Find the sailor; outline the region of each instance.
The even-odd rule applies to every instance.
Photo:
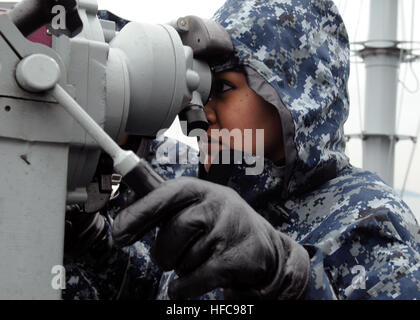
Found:
[[[157,171],[169,180],[142,199],[134,201],[116,214],[113,224],[113,240],[118,247],[143,245],[144,261],[165,273],[155,272],[159,283],[148,298],[160,299],[175,298],[221,299],[226,298],[290,299],[414,299],[420,297],[420,228],[411,211],[389,186],[375,174],[352,166],[345,154],[345,141],[343,128],[349,109],[347,86],[349,71],[349,43],[346,29],[335,5],[329,0],[228,0],[213,17],[230,33],[235,51],[226,61],[212,66],[215,78],[210,101],[204,108],[211,127],[208,132],[209,142],[204,151],[209,152],[208,164],[198,164],[197,177],[181,177],[183,165],[176,164],[171,167],[152,155],[164,146],[168,150],[183,150],[179,143],[170,148],[171,140],[152,141],[148,158]],[[245,140],[245,130],[264,129],[264,155],[258,154],[256,141],[240,148],[233,144],[220,142],[211,131],[239,129]],[[250,174],[249,157],[264,164],[260,173]],[[239,154],[242,160],[219,164],[225,153],[232,155]],[[192,176],[195,168],[189,163],[186,176]]]

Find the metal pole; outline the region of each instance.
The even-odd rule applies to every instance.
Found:
[[[366,69],[365,115],[363,149],[363,167],[378,174],[389,185],[393,186],[396,125],[396,111],[399,65],[401,51],[394,45],[397,38],[398,0],[370,0],[370,9],[369,34],[365,49],[360,53],[364,60]]]

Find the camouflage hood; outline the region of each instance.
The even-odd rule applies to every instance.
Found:
[[[230,33],[235,50],[234,56],[222,65],[213,66],[216,72],[228,69],[240,65],[247,69],[249,86],[266,100],[276,107],[281,117],[286,157],[286,165],[283,197],[296,193],[306,192],[337,176],[338,172],[348,165],[348,159],[345,154],[345,140],[343,126],[348,116],[349,105],[347,87],[349,72],[349,41],[343,21],[332,1],[326,0],[229,0],[216,13],[213,19],[220,23]]]

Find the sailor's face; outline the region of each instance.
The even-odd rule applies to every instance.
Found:
[[[257,150],[261,150],[257,143],[264,143],[264,156],[274,161],[280,160],[284,158],[283,138],[282,136],[281,121],[278,113],[274,106],[267,102],[248,86],[247,80],[244,73],[236,71],[228,71],[215,74],[211,93],[210,100],[205,107],[205,113],[209,123],[209,128],[207,132],[210,141],[207,148],[209,154],[216,154],[211,152],[212,147],[221,150],[225,148],[239,149],[248,153],[256,154]],[[228,145],[222,143],[222,139],[218,132],[223,129],[227,129],[230,133],[234,131],[239,132],[242,137],[242,145],[238,147],[234,140],[234,135],[231,135]],[[257,140],[257,129],[263,129],[263,141]],[[249,139],[249,136],[244,135],[245,132],[252,132],[252,141],[249,143],[244,143],[245,139]],[[206,166],[207,171],[210,166],[210,164]]]

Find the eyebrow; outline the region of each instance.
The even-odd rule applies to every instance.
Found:
[[[229,74],[225,73],[221,73],[217,74],[214,78],[214,80],[219,81],[224,81],[228,82],[232,84],[232,80],[228,79],[230,78]]]
[[[247,75],[246,69],[242,66],[237,66],[226,70],[215,73],[215,77],[223,77],[230,72],[241,73],[246,77]]]

